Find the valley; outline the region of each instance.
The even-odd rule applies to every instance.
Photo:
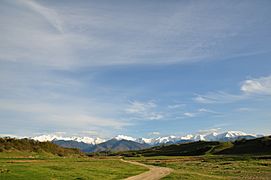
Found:
[[[232,142],[221,142],[213,141],[209,142],[201,141],[191,142],[180,144],[162,145],[140,150],[87,154],[80,151],[78,149],[64,148],[50,142],[39,142],[34,140],[28,139],[0,138],[1,147],[0,152],[0,180],[10,179],[14,180],[21,179],[25,180],[38,179],[116,179],[131,179],[135,180],[140,179],[220,179],[269,179],[271,175],[271,136],[264,137],[247,140],[243,139]]]

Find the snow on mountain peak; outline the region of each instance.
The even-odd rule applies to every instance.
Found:
[[[98,144],[99,144],[103,142],[105,142],[105,140],[100,138],[96,138],[86,137],[73,137],[72,140],[79,142],[83,142],[89,144],[95,144],[93,145]]]
[[[37,141],[43,142],[48,141],[54,141],[52,140],[59,139],[64,140],[65,138],[60,136],[52,135],[39,135],[41,136],[36,136],[31,139],[33,139]]]
[[[249,135],[245,133],[240,131],[229,131],[226,133],[226,137],[233,137],[238,136],[242,136]]]
[[[198,134],[200,135],[195,135],[193,138],[193,140],[198,141],[202,141],[206,140],[204,135],[202,135]]]
[[[48,134],[50,135],[44,135],[36,136],[30,139],[33,139],[41,142],[57,140],[63,140],[67,141],[71,140],[74,141],[81,142],[89,144],[98,144],[104,142],[105,142],[105,140],[97,137],[98,138],[86,137],[75,137],[77,136],[69,137],[65,137],[52,134]]]
[[[240,136],[244,136],[249,135],[245,133],[240,131],[228,131],[217,135],[216,137],[219,138],[232,138]]]
[[[129,136],[123,135],[116,135],[118,136],[114,137],[114,139],[119,140],[123,140],[136,141],[136,138],[134,138]]]
[[[188,135],[180,137],[181,140],[191,140],[194,136],[195,135],[189,134]]]
[[[241,136],[251,136],[258,137],[255,135],[247,134],[243,132],[239,131],[228,131],[226,132],[220,133],[214,132],[207,134],[190,134],[183,136],[172,136],[174,135],[154,138],[136,138],[124,135],[118,135],[113,139],[120,140],[127,140],[136,142],[140,143],[144,143],[154,145],[172,143],[177,143],[181,141],[222,141],[233,140]],[[105,139],[89,137],[66,137],[58,135],[52,134],[48,134],[50,135],[44,135],[33,137],[32,139],[39,141],[43,141],[64,140],[71,140],[79,142],[83,142],[89,144],[99,144],[106,141]]]

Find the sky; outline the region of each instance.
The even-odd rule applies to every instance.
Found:
[[[22,136],[33,136],[41,134],[61,133],[67,135],[89,136],[106,138],[121,134],[139,137],[148,137],[168,135],[180,135],[211,130],[220,131],[235,130],[258,134],[271,134],[271,1],[267,0],[256,1],[252,0],[218,1],[174,1],[150,0],[82,1],[64,1],[0,0],[0,134],[8,134]]]

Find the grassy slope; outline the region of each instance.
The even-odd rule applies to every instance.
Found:
[[[86,156],[79,151],[78,150],[62,148],[49,142],[43,143],[25,139],[24,140],[8,139],[1,139],[0,144],[1,151],[0,152],[0,180],[5,179],[24,179],[28,180],[41,179],[121,179],[138,174],[147,170],[146,168],[125,163],[116,158],[90,158]]]
[[[218,154],[270,154],[271,156],[271,136],[265,136],[267,137],[257,138],[258,139],[245,140],[235,141],[231,147],[223,149],[215,153]]]
[[[134,156],[147,156],[145,157],[154,156],[196,156],[201,155],[222,154],[226,154],[230,155],[239,154],[267,154],[271,155],[271,136],[270,136],[260,138],[248,140],[240,140],[233,142],[209,142],[201,141],[181,144],[177,144],[169,145],[154,147],[147,149],[135,151],[120,152],[115,154],[123,155],[127,157]]]
[[[13,153],[11,152],[20,153],[32,153],[48,155],[67,156],[85,156],[82,152],[77,149],[64,148],[50,142],[40,142],[29,139],[20,139],[10,138],[6,137],[8,138],[0,138],[0,152],[7,152]]]
[[[271,157],[265,156],[265,158],[256,157],[250,156],[219,156],[185,156],[181,157],[171,156],[140,157],[127,158],[127,159],[134,160],[144,163],[149,164],[160,166],[173,168],[174,172],[168,176],[163,179],[177,179],[175,180],[184,179],[222,179],[270,179],[271,175]]]

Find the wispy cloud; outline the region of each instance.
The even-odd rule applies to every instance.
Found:
[[[41,122],[45,121],[49,124],[54,124],[58,126],[81,127],[87,126],[102,127],[109,127],[119,129],[125,126],[131,125],[131,122],[127,122],[125,121],[112,118],[100,117],[98,115],[92,114],[82,107],[82,104],[65,105],[40,103],[38,104],[28,102],[28,103],[23,102],[19,103],[18,101],[0,101],[0,111],[11,111],[15,113],[25,113],[28,117],[30,114],[30,121]]]
[[[214,3],[210,1],[193,3],[175,2],[161,2],[153,4],[149,1],[143,9],[139,2],[122,3],[122,1],[103,3],[98,1],[81,3],[73,2],[68,5],[53,2],[21,1],[8,2],[4,1],[1,6],[2,9],[8,9],[8,11],[1,11],[0,21],[3,28],[0,29],[1,37],[1,44],[0,59],[6,61],[20,61],[35,64],[51,66],[59,68],[112,65],[121,64],[154,64],[194,62],[209,59],[222,59],[226,56],[237,56],[247,53],[248,48],[252,53],[266,50],[266,41],[262,41],[254,32],[255,28],[268,29],[265,23],[257,22],[268,13],[268,6],[263,3],[244,2],[235,4],[224,1]],[[257,16],[250,16],[252,10],[257,12]],[[244,22],[243,17],[250,17],[248,21]],[[154,7],[158,10],[154,12],[149,7]],[[161,8],[160,3],[169,8]],[[268,35],[268,30],[261,32]],[[257,40],[257,46],[254,45]],[[242,34],[246,34],[245,38]]]
[[[136,101],[132,101],[126,110],[125,110],[127,114],[133,115],[137,118],[144,120],[158,120],[163,118],[164,117],[162,113],[156,111],[155,109],[157,106],[153,101],[143,102]]]
[[[195,110],[197,111],[187,112],[183,113],[184,116],[189,117],[195,117],[202,116],[208,114],[219,115],[220,113],[209,109],[201,108],[199,109]]]
[[[225,58],[252,55],[270,51],[270,1],[256,2],[252,1],[236,3],[225,1],[214,2],[210,1],[200,1],[189,3],[181,1],[167,2],[158,0],[157,2],[129,1],[104,2],[98,1],[71,1],[67,2],[23,0],[17,0],[11,1],[5,0],[0,2],[0,96],[1,126],[0,130],[13,129],[14,125],[22,126],[37,131],[46,129],[52,131],[65,131],[70,128],[76,131],[91,130],[100,132],[103,128],[106,132],[116,131],[135,124],[153,123],[157,120],[165,122],[182,118],[212,115],[216,114],[210,104],[217,103],[229,103],[241,101],[256,96],[270,96],[270,76],[258,78],[252,78],[240,83],[240,92],[232,93],[224,91],[203,92],[195,85],[199,91],[191,103],[191,97],[180,96],[176,98],[170,95],[183,93],[178,76],[168,73],[164,74],[157,72],[157,78],[150,78],[147,73],[141,71],[143,79],[133,85],[131,77],[137,75],[138,71],[133,69],[135,64],[143,66],[151,69],[156,65],[178,63],[196,63],[200,61],[219,60]],[[126,77],[117,82],[119,66],[129,69],[122,75]],[[189,75],[192,81],[199,76],[192,76],[185,66],[180,66],[184,71],[184,76]],[[156,99],[156,101],[133,101],[126,103],[130,99],[148,99]],[[203,108],[195,107],[194,102],[206,104]],[[159,88],[165,84],[159,82],[161,76],[168,78],[162,79],[168,87]],[[142,85],[139,93],[135,92],[138,85]],[[189,86],[187,90],[191,92],[197,92]],[[129,73],[131,68],[135,73]],[[163,96],[165,91],[169,96]],[[176,86],[171,85],[175,80]],[[177,99],[181,101],[171,101]]]
[[[120,121],[116,119],[108,118],[104,118],[92,116],[84,114],[77,114],[73,115],[72,114],[68,115],[54,115],[50,118],[54,121],[64,123],[70,123],[75,122],[78,123],[80,127],[85,126],[89,126],[93,125],[97,127],[112,127],[118,129],[120,129],[125,126],[131,125],[131,122],[128,122]],[[77,126],[75,125],[77,124],[73,123],[74,125],[72,126]]]
[[[237,101],[246,99],[247,97],[243,95],[233,94],[228,93],[226,92],[220,91],[218,92],[210,92],[204,95],[199,95],[199,94],[194,98],[193,98],[195,102],[206,104],[219,103],[230,103],[235,102]]]
[[[171,109],[175,109],[182,108],[186,106],[185,104],[175,104],[171,105],[168,105],[168,108]]]
[[[182,114],[188,117],[195,117],[197,114],[198,113],[186,112]]]
[[[242,82],[241,89],[241,91],[247,94],[256,94],[271,95],[271,76],[267,76],[265,77],[256,78],[245,80],[247,81]]]
[[[63,33],[63,26],[59,16],[58,15],[56,11],[55,11],[51,8],[46,7],[41,5],[34,1],[30,0],[28,1],[19,1],[19,3],[21,3],[25,5],[32,10],[40,15],[50,24],[55,28],[58,32]]]
[[[131,105],[126,109],[126,112],[131,113],[142,113],[150,110],[151,109],[155,108],[157,105],[153,102],[152,101],[146,102],[133,101],[129,104]]]
[[[263,77],[245,80],[245,81],[241,83],[240,92],[239,94],[232,94],[225,92],[221,91],[215,92],[210,92],[204,95],[201,95],[197,94],[193,99],[195,102],[200,103],[206,104],[219,103],[231,103],[242,100],[250,99],[254,97],[254,95],[271,95],[271,76],[265,76],[267,77]]]

